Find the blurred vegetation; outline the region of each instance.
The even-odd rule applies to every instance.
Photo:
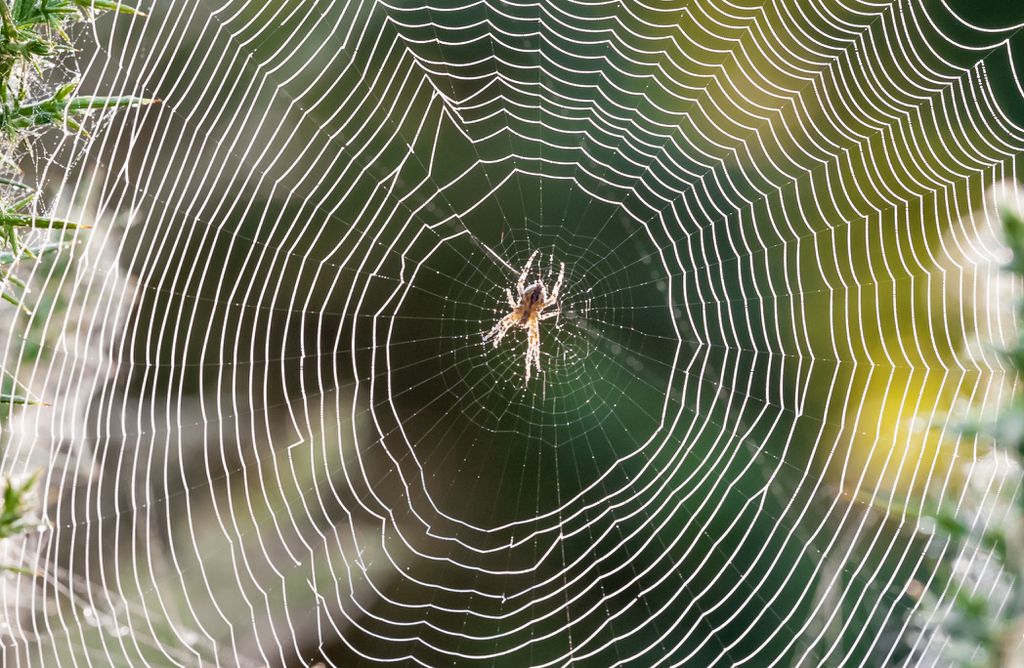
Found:
[[[0,540],[23,534],[40,527],[40,523],[30,519],[32,511],[30,501],[32,489],[37,481],[34,475],[18,483],[7,481],[3,492],[2,503],[0,507]],[[0,571],[25,572],[20,567],[0,563]]]
[[[132,96],[103,97],[77,94],[78,82],[62,80],[64,71],[53,65],[62,54],[73,53],[72,43],[67,31],[70,25],[90,18],[94,12],[112,10],[137,15],[136,10],[124,4],[99,0],[15,0],[0,3],[0,131],[6,139],[0,158],[0,214],[0,294],[4,300],[28,312],[24,301],[26,286],[13,272],[20,258],[37,259],[40,253],[60,249],[59,245],[45,244],[36,250],[19,242],[19,234],[26,229],[68,230],[77,228],[74,223],[37,214],[36,205],[40,189],[19,181],[18,161],[23,142],[49,126],[56,126],[77,132],[84,132],[79,120],[90,111],[147,104],[154,101]],[[17,402],[15,395],[4,395],[3,401]]]
[[[981,500],[925,500],[914,513],[908,506],[897,509],[918,520],[918,528],[945,547],[933,555],[920,580],[912,582],[909,593],[921,602],[925,631],[944,637],[943,655],[954,665],[970,668],[1007,668],[1024,665],[1024,512],[1024,496],[1020,488],[1021,459],[1024,455],[1024,394],[1018,382],[1024,377],[1024,300],[1019,301],[1016,309],[1017,341],[1003,353],[1015,379],[1014,395],[993,420],[974,420],[959,429],[964,442],[956,446],[961,449],[974,440],[987,445],[995,461],[994,475],[982,483],[987,487]],[[1004,268],[1018,282],[1024,278],[1024,220],[1018,212],[1005,207],[1001,212],[1006,242],[1013,256]],[[964,459],[972,461],[968,452]]]
[[[89,111],[148,104],[154,101],[130,96],[107,97],[78,94],[78,81],[67,81],[69,70],[58,66],[62,57],[75,54],[69,31],[71,25],[91,20],[99,12],[114,11],[134,15],[140,12],[125,4],[103,0],[0,0],[0,154],[0,298],[27,316],[37,315],[36,310],[25,301],[30,288],[17,273],[21,261],[35,262],[57,254],[71,245],[71,241],[42,235],[26,240],[25,231],[44,230],[61,232],[79,227],[75,223],[39,214],[38,201],[42,184],[35,187],[22,182],[19,163],[28,141],[50,126],[85,133],[80,121]],[[20,480],[5,479],[0,510],[0,540],[23,534],[38,527],[39,523],[31,519],[31,495],[37,476],[32,475]],[[20,387],[15,376],[5,366],[0,371],[0,419],[7,420],[12,406],[46,405]],[[24,347],[15,367],[34,361],[38,355],[38,347]],[[49,312],[52,300],[44,299],[42,305]],[[0,564],[0,569],[18,571],[16,567]],[[32,318],[36,327],[44,319]]]

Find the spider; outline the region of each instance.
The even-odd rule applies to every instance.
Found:
[[[540,340],[539,321],[558,316],[561,310],[557,307],[559,290],[564,276],[564,263],[560,263],[560,271],[549,296],[546,285],[540,280],[527,287],[525,283],[531,266],[539,251],[535,250],[527,262],[516,284],[518,299],[513,296],[511,289],[506,289],[507,300],[512,311],[501,318],[488,333],[484,335],[484,343],[493,340],[494,347],[498,346],[511,327],[519,326],[527,330],[528,343],[525,360],[526,368],[526,381],[530,381],[532,368],[540,372]],[[555,310],[545,312],[546,308],[555,306]]]

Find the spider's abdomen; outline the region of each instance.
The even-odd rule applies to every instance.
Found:
[[[545,298],[544,291],[540,285],[533,285],[524,291],[519,309],[520,313],[519,324],[525,326],[532,318],[536,318],[542,308]]]

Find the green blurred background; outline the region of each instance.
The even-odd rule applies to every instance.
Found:
[[[87,514],[73,501],[58,511],[99,530],[51,540],[48,555],[92,586],[99,563],[120,565],[101,586],[100,624],[74,623],[82,643],[43,642],[47,657],[101,651],[117,665],[173,664],[161,646],[184,648],[189,659],[279,665],[373,665],[372,657],[408,663],[519,666],[555,661],[573,649],[580,665],[772,665],[900,665],[927,660],[908,583],[928,577],[925,556],[943,548],[910,527],[898,500],[932,494],[955,499],[964,487],[950,420],[999,406],[1006,373],[985,343],[1000,344],[1007,316],[992,234],[994,185],[1016,178],[1024,115],[1019,84],[1022,10],[996,3],[889,3],[794,2],[626,5],[342,5],[334,3],[156,3],[146,21],[99,22],[98,58],[82,71],[87,85],[138,88],[164,105],[109,127],[88,158],[105,170],[97,187],[108,209],[138,211],[116,251],[116,262],[136,287],[107,381],[89,408],[86,447],[94,456]],[[524,386],[522,332],[494,350],[481,337],[506,310],[505,291],[537,248],[539,274],[549,285],[565,263],[560,317],[542,324],[542,378]],[[134,645],[111,639],[127,623]]]

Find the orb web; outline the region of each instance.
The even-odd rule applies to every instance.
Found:
[[[20,547],[20,564],[47,575],[5,589],[11,664],[212,665],[908,665],[935,662],[943,644],[910,588],[927,558],[948,549],[899,500],[919,495],[963,499],[962,473],[946,446],[957,406],[990,411],[1009,395],[1001,360],[981,343],[1004,343],[1013,293],[998,275],[997,199],[1011,196],[1022,144],[1018,17],[980,17],[952,3],[824,1],[635,3],[483,2],[463,3],[303,2],[154,3],[147,18],[97,23],[95,56],[81,68],[86,81],[164,100],[159,107],[120,116],[52,160],[68,212],[95,217],[94,243],[41,280],[87,307],[48,315],[9,340],[41,340],[52,349],[27,371],[37,394],[66,400],[18,415],[4,453],[5,472],[43,468],[52,529]],[[541,370],[525,380],[526,331],[515,328],[495,347],[484,336],[509,309],[506,295],[535,251],[530,280],[552,284],[564,262],[558,317],[540,322]],[[980,554],[963,554],[978,570],[976,593],[997,599],[1006,576]],[[978,523],[1000,521],[989,501],[1016,484],[993,475],[980,492]],[[965,475],[976,483],[985,466],[971,460]]]

